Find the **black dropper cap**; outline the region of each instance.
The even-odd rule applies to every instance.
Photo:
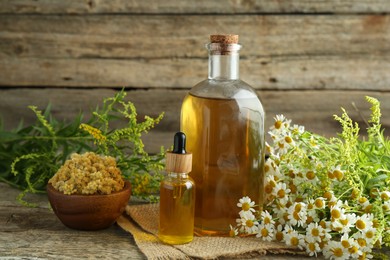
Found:
[[[167,152],[166,155],[166,170],[169,172],[183,173],[187,173],[191,171],[192,169],[192,154],[187,152],[186,149],[186,135],[182,132],[177,132],[174,136],[174,147],[172,152]]]
[[[174,145],[173,150],[172,152],[176,154],[186,154],[186,135],[182,132],[177,132],[174,136]]]

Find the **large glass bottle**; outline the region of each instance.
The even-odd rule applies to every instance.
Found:
[[[239,210],[237,206],[238,200],[244,196],[248,196],[261,206],[263,202],[264,164],[264,111],[261,103],[254,90],[246,83],[239,79],[239,51],[241,47],[238,43],[238,35],[210,35],[211,42],[207,46],[209,53],[209,73],[208,78],[193,87],[183,101],[181,113],[181,129],[188,137],[187,146],[189,151],[193,153],[193,169],[190,175],[196,184],[195,223],[195,232],[199,235],[224,235],[229,233],[229,225],[235,225]]]

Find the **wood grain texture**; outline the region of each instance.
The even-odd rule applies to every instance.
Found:
[[[121,87],[144,88],[189,88],[207,77],[207,60],[195,59],[149,59],[129,60],[107,59],[68,59],[22,58],[17,59],[0,59],[0,85],[12,87],[27,86],[90,87]],[[241,78],[257,89],[266,90],[316,89],[333,90],[380,90],[387,91],[390,87],[390,56],[375,56],[336,57],[326,56],[261,59],[252,59],[242,60],[240,64]]]
[[[127,233],[115,225],[105,230],[90,232],[73,230],[65,227],[48,207],[48,201],[46,195],[30,195],[29,198],[40,206],[37,208],[28,208],[17,203],[16,198],[20,191],[9,187],[5,183],[0,183],[0,256],[6,258],[29,259],[33,258],[46,259],[69,259],[92,258],[117,259],[143,259],[144,257],[135,244],[132,236]]]
[[[390,86],[390,19],[388,15],[374,15],[341,16],[317,15],[258,16],[160,15],[123,16],[109,15],[87,16],[28,15],[18,16],[8,15],[0,17],[0,85],[6,86],[117,87],[127,86],[137,88],[161,87],[180,88],[188,88],[206,77],[207,69],[207,52],[202,46],[207,40],[209,33],[221,31],[226,26],[240,33],[243,47],[241,65],[242,77],[257,89],[361,89],[388,90]]]
[[[300,1],[278,0],[279,1],[269,0],[237,1],[231,0],[221,2],[217,1],[200,0],[196,1],[181,1],[169,0],[156,2],[152,0],[135,0],[131,1],[121,0],[94,0],[72,1],[50,0],[31,1],[25,0],[2,0],[0,3],[0,13],[36,13],[36,14],[49,13],[83,14],[96,13],[196,13],[287,13],[321,13],[325,12],[334,13],[355,13],[376,12],[381,13],[390,11],[390,7],[387,0],[345,0],[341,1],[335,0],[314,0]]]
[[[390,15],[268,15],[126,15],[116,15],[92,15],[88,16],[58,15],[6,15],[0,16],[0,58],[103,58],[107,59],[176,58],[206,58],[207,54],[204,45],[208,40],[209,34],[230,32],[239,34],[239,41],[244,47],[241,52],[241,58],[251,57],[324,56],[379,55],[389,55],[390,27]]]
[[[390,129],[390,93],[385,92],[355,91],[302,91],[258,91],[266,112],[266,130],[273,124],[273,117],[277,114],[283,114],[297,124],[303,125],[309,130],[329,137],[334,136],[341,131],[339,124],[332,119],[334,114],[341,114],[340,107],[344,107],[352,118],[360,123],[363,136],[366,128],[363,118],[368,120],[370,115],[369,104],[365,101],[364,96],[368,95],[378,98],[382,105],[382,125],[386,129]],[[58,88],[36,89],[23,88],[17,89],[11,88],[0,90],[0,115],[4,118],[5,128],[10,129],[16,127],[23,117],[25,124],[31,124],[35,119],[34,114],[27,109],[27,105],[36,105],[42,110],[51,102],[53,116],[59,120],[71,120],[82,110],[87,118],[91,109],[102,103],[103,98],[113,96],[117,90],[111,89],[62,89]],[[178,131],[179,127],[181,103],[188,90],[158,89],[150,89],[148,90],[132,90],[127,92],[127,100],[132,101],[137,108],[139,120],[143,120],[145,115],[156,117],[164,110],[165,115],[162,121],[143,138],[148,152],[157,153],[161,146],[171,147],[174,133]],[[352,101],[360,111],[355,110]],[[390,136],[388,130],[384,133]]]

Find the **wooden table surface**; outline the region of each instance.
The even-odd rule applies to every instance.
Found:
[[[10,187],[6,184],[0,182],[0,259],[83,259],[87,258],[92,259],[98,258],[103,259],[145,259],[145,257],[136,245],[132,235],[123,230],[119,226],[114,225],[107,229],[99,231],[78,231],[65,227],[54,214],[51,210],[46,195],[33,195],[29,196],[29,200],[38,204],[38,207],[32,208],[21,205],[15,200],[20,191]],[[270,255],[259,257],[257,259],[274,260],[303,259],[302,256],[297,257],[286,255]]]

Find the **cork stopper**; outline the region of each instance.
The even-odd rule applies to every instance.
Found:
[[[191,153],[187,153],[185,149],[186,145],[186,138],[185,134],[181,132],[177,132],[174,137],[174,147],[172,152],[167,152],[166,157],[166,169],[168,172],[183,173],[189,173],[192,169],[192,155]]]
[[[230,34],[225,34],[223,35],[210,35],[210,42],[212,43],[229,44],[237,44],[238,42],[238,35]]]
[[[172,152],[167,152],[166,155],[166,169],[168,172],[183,173],[187,173],[191,172],[192,168],[192,155],[191,153],[181,154],[176,154]]]

